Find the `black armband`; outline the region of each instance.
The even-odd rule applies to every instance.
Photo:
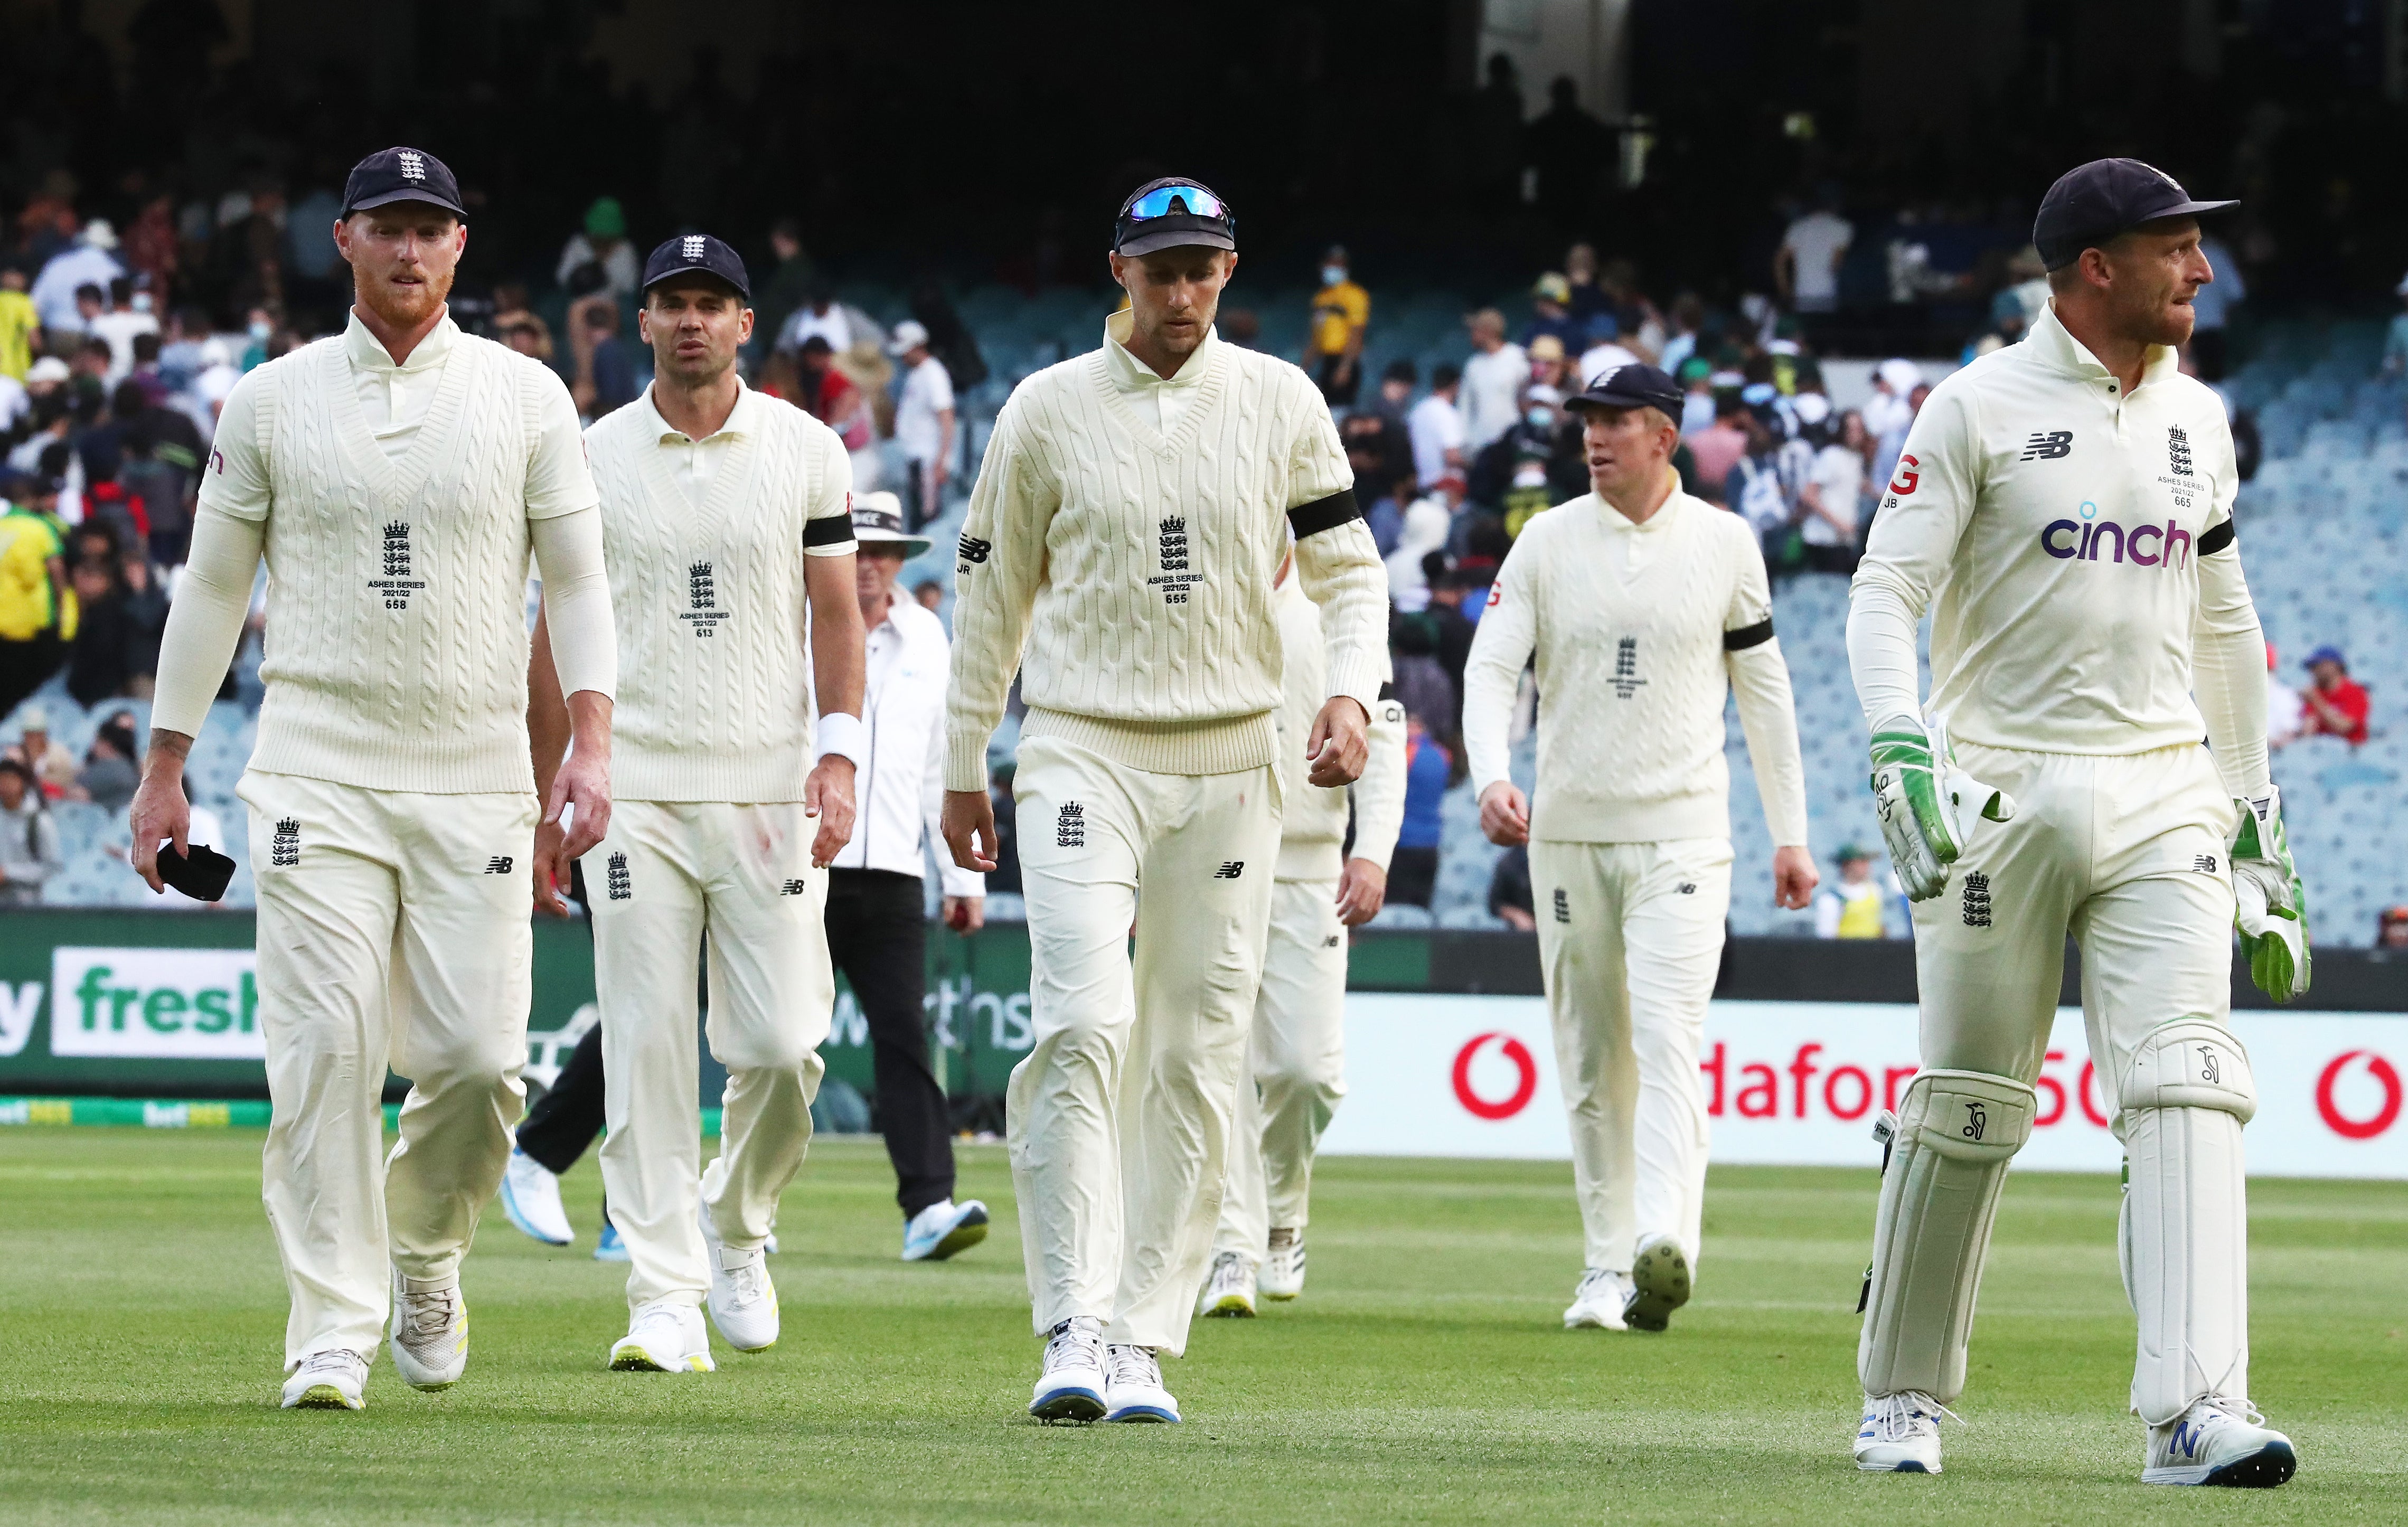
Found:
[[[815,547],[846,544],[854,541],[854,532],[850,517],[824,517],[808,520],[803,538],[807,547]]]
[[[1321,500],[1297,507],[1287,511],[1296,536],[1300,539],[1360,519],[1361,515],[1353,490],[1347,489]]]
[[[1383,681],[1377,693],[1377,699],[1381,701],[1387,701],[1395,699],[1395,687],[1393,681]]]
[[[2232,519],[2229,519],[2200,533],[2196,543],[2196,554],[2202,557],[2222,551],[2234,544],[2237,533]]]
[[[1769,616],[1764,620],[1749,626],[1725,631],[1722,642],[1727,651],[1739,651],[1758,646],[1773,638],[1774,631],[1772,620]]]

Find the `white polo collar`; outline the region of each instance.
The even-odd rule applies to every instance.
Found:
[[[1172,377],[1165,379],[1140,360],[1125,347],[1133,329],[1133,310],[1125,308],[1108,318],[1105,331],[1106,342],[1103,347],[1108,371],[1117,390],[1133,392],[1169,388],[1190,388],[1200,386],[1211,370],[1212,356],[1219,344],[1216,326],[1210,327],[1202,343],[1190,354]]]
[[[703,440],[749,436],[757,433],[760,427],[760,409],[766,405],[762,396],[744,383],[739,375],[738,379],[738,394],[736,404],[720,428]],[[656,444],[703,443],[693,440],[666,421],[654,405],[652,386],[647,385],[637,403],[651,424],[648,433]]]
[[[375,372],[410,374],[439,367],[449,357],[461,332],[446,307],[445,315],[410,352],[407,360],[398,364],[353,309],[350,314],[342,340],[347,360],[354,369]]]

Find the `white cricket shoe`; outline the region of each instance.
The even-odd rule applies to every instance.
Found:
[[[1954,1415],[1926,1392],[1908,1391],[1884,1396],[1867,1396],[1853,1454],[1860,1471],[1937,1475],[1942,1472],[1940,1418]]]
[[[1567,1330],[1585,1329],[1627,1330],[1624,1311],[1633,1293],[1631,1279],[1627,1273],[1588,1267],[1577,1286],[1573,1302],[1564,1312],[1563,1322]]]
[[[1088,1317],[1073,1317],[1057,1323],[1049,1334],[1041,1375],[1034,1388],[1028,1413],[1045,1422],[1090,1422],[1105,1418],[1107,1383],[1100,1320]]]
[[[508,1162],[498,1196],[509,1222],[529,1236],[551,1246],[573,1245],[575,1234],[563,1207],[557,1177],[539,1163],[514,1148]]]
[[[925,1207],[906,1223],[901,1261],[942,1261],[981,1242],[988,1234],[989,1215],[983,1203],[973,1200],[957,1206],[948,1199]]]
[[[1179,1423],[1181,1420],[1176,1402],[1164,1386],[1154,1348],[1113,1343],[1105,1349],[1107,1422]]]
[[[698,1210],[710,1275],[708,1300],[710,1317],[723,1337],[740,1351],[761,1351],[774,1346],[780,1335],[780,1309],[774,1285],[766,1265],[766,1250],[758,1247],[748,1250],[728,1248],[722,1242],[707,1202]]]
[[[2143,1479],[2143,1483],[2272,1489],[2289,1480],[2298,1465],[2294,1447],[2286,1435],[2259,1425],[2264,1417],[2245,1401],[2213,1395],[2197,1402],[2174,1422],[2150,1427]]]
[[[1630,1275],[1632,1292],[1623,1313],[1624,1322],[1629,1329],[1660,1333],[1668,1328],[1670,1314],[1688,1302],[1691,1295],[1691,1277],[1685,1255],[1676,1239],[1669,1235],[1654,1234],[1640,1239]]]
[[[1255,1316],[1256,1272],[1252,1261],[1239,1251],[1224,1251],[1216,1254],[1198,1301],[1198,1314],[1208,1318],[1252,1318]]]
[[[394,1271],[394,1292],[388,1347],[395,1368],[406,1382],[423,1391],[449,1388],[462,1377],[468,1355],[468,1316],[456,1277],[438,1283],[408,1278],[396,1267]]]
[[[329,1349],[309,1353],[300,1361],[282,1387],[281,1408],[318,1408],[359,1410],[364,1408],[363,1390],[370,1363],[354,1352],[345,1349]]]
[[[634,1311],[627,1334],[612,1346],[609,1365],[615,1371],[645,1371],[673,1373],[707,1373],[715,1371],[702,1312],[694,1306],[664,1299],[651,1302]]]
[[[1297,1299],[1304,1289],[1306,1274],[1306,1252],[1301,1230],[1275,1228],[1268,1232],[1266,1257],[1258,1274],[1258,1287],[1263,1298],[1281,1301]]]

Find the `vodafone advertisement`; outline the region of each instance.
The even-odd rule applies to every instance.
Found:
[[[1329,1153],[1569,1159],[1570,1146],[1546,1009],[1541,998],[1354,993],[1347,997],[1347,1093],[1322,1146]],[[1909,1005],[1716,1001],[1710,1009],[1701,1058],[1715,1163],[1878,1166],[1881,1149],[1870,1135],[1874,1116],[1894,1103],[1915,1071],[1915,1010]],[[2408,1178],[2408,1120],[2403,1120],[2403,1069],[2408,1069],[2408,1016],[2243,1011],[2233,1024],[2250,1054],[2261,1104],[2245,1135],[2251,1173],[2259,1176]],[[2059,1009],[2041,1079],[2039,1126],[2015,1163],[2036,1169],[2114,1172],[2122,1163],[2102,1090],[2087,1058],[2080,1010]]]

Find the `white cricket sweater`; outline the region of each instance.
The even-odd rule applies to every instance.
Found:
[[[1535,650],[1540,702],[1538,774],[1531,809],[1531,835],[1554,841],[1633,842],[1729,836],[1724,696],[1735,690],[1768,825],[1776,847],[1807,843],[1803,774],[1788,676],[1771,630],[1770,595],[1761,553],[1744,521],[1678,491],[1641,526],[1589,493],[1532,518],[1501,565],[1467,662],[1464,735],[1475,791],[1507,776],[1507,734],[1518,677]]]
[[[566,386],[542,364],[443,324],[428,354],[394,368],[355,317],[346,335],[322,339],[248,373],[231,393],[200,489],[200,507],[263,524],[269,578],[263,705],[251,767],[373,789],[438,793],[533,791],[525,721],[528,642],[523,602],[532,521],[580,512],[595,503]],[[362,399],[364,377],[408,370],[423,392],[372,419]],[[396,456],[381,436],[405,424],[410,432]]]
[[[800,801],[810,767],[814,721],[807,648],[806,556],[852,552],[850,459],[834,431],[798,407],[746,387],[721,431],[695,444],[665,421],[647,392],[591,425],[584,438],[602,503],[605,547],[621,660],[612,730],[614,794],[649,801],[762,803]],[[682,469],[699,445],[714,456],[696,498]]]
[[[1140,415],[1117,383],[1104,349],[1058,364],[1025,379],[1007,404],[991,436],[958,549],[954,660],[948,703],[946,789],[984,790],[986,748],[1017,668],[1029,709],[1022,736],[1058,736],[1136,768],[1201,776],[1271,764],[1283,664],[1271,581],[1288,546],[1291,509],[1297,514],[1297,575],[1328,630],[1326,694],[1353,696],[1369,712],[1387,676],[1384,576],[1371,534],[1354,512],[1351,471],[1326,407],[1304,372],[1284,361],[1208,337],[1179,372],[1203,368],[1166,435]],[[1129,320],[1122,313],[1108,326],[1106,347],[1119,344]]]
[[[1387,868],[1400,829],[1404,805],[1406,751],[1404,710],[1394,698],[1377,700],[1370,708],[1368,758],[1361,778],[1350,788],[1312,786],[1304,745],[1326,697],[1326,635],[1321,612],[1292,577],[1281,585],[1273,600],[1284,652],[1283,700],[1278,714],[1279,761],[1284,800],[1276,880],[1330,880],[1342,874],[1351,788],[1354,835],[1351,856]]]

